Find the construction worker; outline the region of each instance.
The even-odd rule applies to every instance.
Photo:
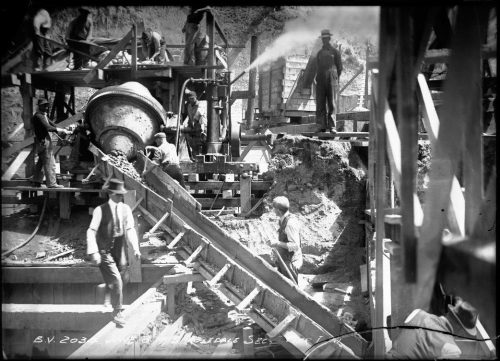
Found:
[[[322,131],[324,132],[328,130],[332,133],[336,133],[336,109],[339,90],[339,80],[342,70],[341,53],[330,44],[330,40],[332,35],[329,30],[322,30],[321,37],[323,44],[316,57],[316,123],[320,125]]]
[[[183,123],[183,129],[188,130],[185,134],[186,141],[191,150],[191,154],[194,158],[195,155],[202,154],[206,144],[207,130],[207,120],[205,114],[200,108],[200,104],[194,91],[188,91],[187,117]]]
[[[88,41],[92,36],[93,28],[92,15],[89,9],[85,8],[79,8],[79,16],[73,20],[68,27],[66,35],[66,40],[69,46],[77,50],[84,52],[88,52],[88,46],[80,41]],[[73,70],[78,70],[88,65],[89,58],[75,52],[73,55],[73,64],[74,62]]]
[[[173,57],[166,47],[166,43],[164,37],[161,37],[160,42],[160,46],[159,50],[155,52],[151,58],[151,59],[155,59],[155,61],[159,64],[165,64],[169,62],[173,62],[174,61]]]
[[[126,278],[126,270],[127,262],[125,250],[125,239],[133,251],[136,258],[140,259],[141,254],[139,249],[138,240],[131,208],[123,202],[123,195],[127,192],[122,181],[112,178],[102,187],[109,196],[109,201],[94,209],[91,222],[87,231],[87,253],[94,264],[98,265],[106,285],[106,294],[111,296],[111,304],[113,308],[114,321],[118,327],[123,327],[125,323],[123,315],[123,282]]]
[[[33,67],[35,71],[40,71],[44,69],[48,66],[52,52],[50,44],[46,38],[51,27],[51,17],[47,10],[41,9],[36,12],[33,18],[32,27],[33,33],[32,38],[33,46],[32,55]]]
[[[151,28],[147,28],[142,34],[142,50],[143,56],[146,61],[155,61],[156,57],[160,54],[160,49],[161,35],[157,32],[153,31]]]
[[[300,230],[299,224],[289,211],[289,200],[283,196],[279,196],[273,199],[273,208],[276,215],[280,218],[279,223],[278,240],[271,243],[271,244],[279,254],[284,262],[284,266],[279,263],[278,261],[278,271],[287,277],[292,276],[292,280],[298,284],[298,272],[303,263],[303,258],[301,249]],[[285,265],[288,270],[284,269]]]
[[[201,7],[192,6],[188,15],[182,31],[185,35],[184,64],[189,65],[195,65],[196,61],[195,56],[195,47],[200,44],[203,38],[202,34],[200,30],[200,23],[203,19],[204,11],[210,8],[206,7],[201,8]]]
[[[175,145],[169,143],[166,139],[166,135],[164,132],[160,132],[154,135],[157,147],[151,146],[146,146],[145,149],[147,151],[157,151],[154,153],[158,154],[152,160],[156,162],[161,166],[162,170],[174,179],[185,189],[185,186],[183,174],[179,164],[179,158],[177,154]]]
[[[453,305],[448,304],[448,312],[443,316],[439,316],[417,309],[411,312],[404,322],[404,326],[409,326],[413,328],[403,329],[396,339],[392,342],[392,348],[388,353],[388,357],[399,359],[405,358],[416,359],[459,358],[462,352],[455,341],[454,336],[476,337],[477,333],[476,327],[478,316],[478,311],[471,305],[456,296],[453,301]]]
[[[34,172],[32,180],[32,185],[36,187],[41,187],[43,176],[42,169],[45,174],[47,188],[63,188],[64,186],[57,184],[55,162],[53,151],[53,143],[49,133],[62,133],[67,135],[71,134],[71,131],[57,127],[53,122],[49,120],[47,115],[49,106],[48,100],[44,98],[38,99],[38,111],[32,116],[32,121],[35,137],[34,142],[35,152],[38,156],[38,160],[35,166]]]

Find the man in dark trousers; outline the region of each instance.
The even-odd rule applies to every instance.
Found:
[[[336,109],[339,90],[339,80],[342,70],[341,53],[330,44],[331,34],[329,30],[322,30],[321,37],[323,44],[317,55],[316,62],[316,123],[321,126],[321,131],[325,132],[327,129],[332,133],[336,133]]]
[[[185,189],[185,182],[184,184],[183,174],[179,164],[179,160],[176,149],[175,145],[169,143],[166,139],[166,135],[164,132],[160,132],[154,135],[157,146],[146,146],[145,149],[147,151],[152,151],[157,154],[152,158],[161,166],[161,169],[171,177],[179,182],[179,184]]]
[[[33,67],[35,71],[39,71],[43,70],[48,66],[52,52],[49,41],[45,39],[51,26],[51,17],[47,10],[43,9],[39,9],[33,17],[32,30],[33,31],[32,38],[33,46],[32,55]]]
[[[200,29],[200,23],[202,20],[204,15],[204,11],[210,8],[205,7],[192,6],[188,15],[184,26],[181,32],[185,33],[184,64],[189,65],[195,65],[195,47],[200,44],[203,38]]]
[[[453,301],[453,305],[448,305],[448,312],[443,316],[439,316],[417,309],[411,312],[404,322],[404,326],[410,326],[410,328],[403,329],[396,339],[393,341],[392,348],[388,353],[388,358],[403,359],[413,359],[460,358],[462,351],[455,342],[454,335],[476,338],[477,330],[476,326],[478,317],[478,311],[471,305],[457,296]]]
[[[125,275],[127,263],[125,248],[125,240],[138,260],[141,256],[131,208],[123,202],[123,194],[127,193],[123,182],[112,177],[102,188],[109,194],[109,201],[94,210],[91,222],[87,231],[87,253],[92,261],[99,266],[106,285],[106,292],[111,294],[111,304],[114,310],[114,321],[117,326],[123,327],[125,323],[123,315],[123,279]]]
[[[285,276],[290,278],[290,273],[293,281],[298,284],[298,272],[303,263],[303,258],[301,249],[300,232],[299,224],[289,211],[289,200],[283,196],[279,196],[273,199],[273,205],[275,214],[280,217],[278,235],[278,241],[272,243],[272,245],[279,254],[284,262],[283,266],[278,261],[278,270]],[[289,269],[284,269],[284,266]]]
[[[87,53],[89,52],[88,46],[80,41],[88,41],[92,36],[93,26],[91,13],[89,9],[85,8],[79,8],[79,16],[72,21],[68,27],[66,35],[66,39],[69,46],[77,50]],[[73,70],[78,70],[87,65],[89,58],[75,52],[73,55],[73,61],[74,65]]]
[[[207,119],[203,111],[197,98],[196,92],[192,91],[187,91],[188,97],[187,112],[187,116],[183,123],[183,129],[190,131],[184,134],[188,145],[191,150],[192,157],[203,153],[206,147],[207,127]]]
[[[49,106],[48,100],[44,98],[38,99],[38,106],[39,110],[32,116],[32,123],[34,130],[35,137],[34,142],[35,151],[38,156],[38,160],[35,166],[34,172],[32,180],[32,185],[36,187],[41,187],[43,176],[42,169],[45,174],[46,180],[46,184],[48,188],[63,188],[64,186],[57,184],[56,177],[55,161],[53,151],[54,147],[49,133],[63,133],[69,135],[71,132],[62,128],[57,127],[53,122],[49,120],[47,115]]]

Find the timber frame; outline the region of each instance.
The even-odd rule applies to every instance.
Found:
[[[399,326],[415,307],[430,311],[435,281],[441,283],[448,294],[458,295],[475,306],[480,312],[479,337],[488,339],[479,343],[483,352],[481,357],[495,358],[496,350],[489,338],[497,334],[495,326],[496,300],[494,291],[496,268],[495,256],[496,172],[495,166],[489,179],[483,178],[482,89],[482,59],[496,56],[483,50],[490,6],[479,5],[474,7],[458,6],[455,10],[455,26],[450,39],[451,51],[446,52],[448,69],[443,85],[442,105],[438,115],[426,79],[420,72],[422,61],[433,62],[427,55],[429,39],[439,20],[440,8],[381,7],[379,61],[371,66],[373,82],[369,153],[369,174],[370,214],[376,235],[370,251],[376,264],[375,277],[371,277],[370,295],[372,308],[372,327]],[[431,160],[428,185],[422,204],[417,194],[417,137],[420,115],[427,132],[431,147]],[[384,357],[399,330],[374,330],[374,357]],[[400,205],[389,204],[386,195],[386,176],[393,181]],[[435,57],[434,62],[442,62],[443,58]],[[462,173],[458,172],[462,163]]]

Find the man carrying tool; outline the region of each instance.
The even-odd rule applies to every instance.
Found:
[[[278,268],[280,273],[291,279],[298,284],[298,271],[302,266],[303,262],[303,258],[301,249],[300,232],[299,224],[289,211],[289,200],[283,196],[277,196],[273,201],[274,213],[280,218],[279,222],[278,239],[277,241],[270,243],[274,248],[283,261],[283,264],[278,259]]]
[[[112,178],[102,187],[109,194],[109,201],[94,210],[91,222],[87,231],[87,253],[92,261],[99,266],[102,275],[106,284],[106,294],[111,293],[111,304],[114,310],[114,321],[118,327],[123,327],[125,323],[123,315],[123,280],[125,276],[127,262],[125,250],[125,239],[132,249],[136,258],[140,259],[141,254],[139,249],[138,240],[131,208],[123,202],[123,195],[128,192],[124,187],[124,183],[118,179]]]
[[[32,54],[33,67],[35,71],[40,71],[45,69],[49,64],[50,58],[52,54],[51,46],[46,38],[49,30],[51,27],[51,17],[47,10],[43,9],[38,10],[33,18],[32,29],[33,33],[32,38],[33,47]]]
[[[188,131],[184,134],[188,145],[191,149],[191,153],[192,157],[202,153],[205,147],[207,134],[207,120],[205,115],[200,108],[200,104],[194,91],[187,91],[188,95],[187,115],[182,128]]]
[[[413,359],[459,358],[462,352],[456,343],[454,336],[464,336],[468,338],[474,338],[477,334],[477,330],[476,326],[478,317],[478,311],[471,305],[456,296],[453,301],[453,305],[448,304],[448,312],[443,316],[438,316],[416,308],[404,321],[404,326],[408,326],[413,328],[403,329],[396,339],[392,342],[392,348],[388,353],[388,357],[398,359],[406,358]]]
[[[54,154],[54,147],[49,132],[56,133],[62,133],[68,135],[72,132],[61,128],[57,127],[53,122],[49,120],[47,114],[49,106],[48,100],[44,98],[38,99],[38,106],[39,110],[32,116],[32,123],[34,130],[35,137],[34,142],[35,151],[38,156],[38,160],[35,166],[34,172],[32,180],[32,185],[36,187],[41,187],[43,176],[42,170],[44,171],[46,179],[47,188],[63,188],[64,186],[57,184]]]
[[[321,37],[323,44],[316,57],[316,123],[321,126],[321,131],[325,132],[328,128],[331,133],[336,133],[336,110],[339,87],[339,80],[342,70],[341,53],[330,44],[331,34],[329,30],[322,30]]]
[[[177,180],[182,187],[185,188],[184,178],[181,169],[179,165],[179,159],[177,154],[175,145],[171,144],[166,139],[166,135],[164,132],[160,132],[154,135],[157,147],[151,146],[146,146],[145,148],[146,152],[150,151],[154,151],[156,155],[153,157],[153,161],[157,162],[161,167],[162,170],[174,179]]]
[[[88,46],[81,41],[88,41],[92,36],[93,26],[92,19],[92,15],[89,9],[85,8],[79,8],[79,16],[72,21],[67,29],[66,38],[68,45],[75,49],[85,53],[88,52]],[[90,59],[80,54],[75,52],[73,54],[73,64],[74,62],[73,70],[78,70],[84,67]]]

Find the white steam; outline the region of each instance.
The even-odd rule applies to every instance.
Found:
[[[279,58],[302,51],[306,48],[310,50],[318,40],[322,29],[328,29],[332,34],[331,44],[334,44],[341,41],[347,35],[351,38],[356,38],[361,45],[368,40],[376,44],[378,36],[379,8],[375,7],[318,6],[314,7],[301,7],[296,10],[304,15],[285,24],[284,33],[280,36],[270,45],[263,52],[244,72],[273,61]]]

